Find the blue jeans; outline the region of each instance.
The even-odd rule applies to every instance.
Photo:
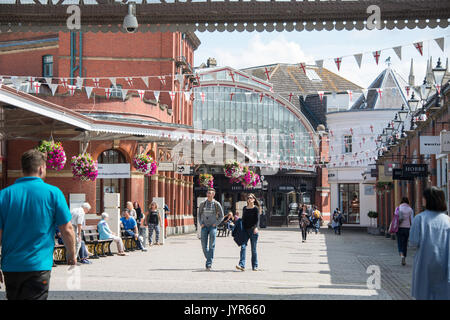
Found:
[[[127,236],[131,236],[133,240],[136,244],[138,249],[140,250],[144,249],[143,248],[141,241],[139,240],[139,236],[137,233],[138,238],[136,241],[135,237],[135,233],[134,232],[130,230],[126,230],[125,233]]]
[[[214,255],[215,243],[216,239],[217,227],[215,227],[209,226],[211,227],[204,226],[201,230],[201,242],[204,255],[206,259],[206,267],[211,267]],[[209,243],[209,249],[208,246],[208,241]],[[208,239],[208,235],[209,237],[209,242]]]
[[[250,240],[251,244],[251,252],[252,256],[251,260],[252,264],[252,268],[257,268],[258,266],[257,253],[257,242],[259,235],[258,233],[256,234],[253,233],[253,230],[246,230],[247,234],[247,235]],[[239,266],[240,266],[245,269],[246,257],[246,248],[248,243],[248,239],[247,240],[241,247],[240,256]]]

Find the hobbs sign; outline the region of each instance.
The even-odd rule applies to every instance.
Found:
[[[441,148],[440,153],[443,154],[450,154],[450,132],[443,130],[440,134],[441,144]]]

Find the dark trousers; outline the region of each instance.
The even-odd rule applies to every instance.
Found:
[[[397,233],[398,249],[399,253],[403,253],[403,254],[406,258],[407,254],[407,248],[409,236],[410,229],[408,228],[399,228]]]
[[[51,271],[36,271],[32,272],[3,272],[6,289],[6,296],[8,300],[47,300],[48,294]]]
[[[305,228],[301,228],[302,236],[302,240],[303,240],[305,241],[307,237],[307,227],[303,227]]]

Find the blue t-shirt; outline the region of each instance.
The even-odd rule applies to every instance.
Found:
[[[111,239],[113,236],[111,230],[110,230],[106,221],[102,219],[98,224],[97,227],[99,234],[99,236],[100,240],[104,240]]]
[[[128,220],[123,217],[120,219],[124,227],[124,230],[134,230],[134,227],[137,226],[136,222],[134,218],[130,216]]]
[[[45,183],[40,177],[24,177],[16,180],[14,184],[0,191],[0,229],[2,229],[2,253],[1,270],[9,272],[47,271],[52,269],[55,230],[55,226],[61,226],[71,221],[71,215],[65,197],[59,188]]]

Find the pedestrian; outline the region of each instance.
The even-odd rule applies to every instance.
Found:
[[[167,238],[167,231],[168,223],[167,214],[171,212],[170,211],[169,208],[167,204],[165,204],[163,210],[164,208],[164,238]]]
[[[99,239],[102,240],[107,240],[111,239],[116,243],[118,251],[118,255],[121,256],[127,256],[127,255],[124,251],[124,246],[121,237],[117,236],[114,232],[111,231],[107,222],[109,215],[105,212],[103,212],[101,221],[97,224],[97,228],[99,233]]]
[[[322,216],[320,212],[317,207],[318,206],[314,206],[313,215],[312,214],[313,225],[315,232],[315,234],[317,234],[320,228],[320,221],[322,218]]]
[[[147,216],[146,223],[148,227],[149,231],[149,246],[153,245],[152,244],[153,232],[155,229],[155,244],[157,245],[161,245],[160,240],[159,242],[160,234],[160,228],[162,220],[160,215],[158,211],[158,206],[157,204],[154,200],[150,205],[149,209],[149,213]]]
[[[130,201],[129,200],[126,204],[126,209],[129,213],[132,218],[133,216],[133,218],[137,223],[137,215],[136,211],[133,206],[133,203]]]
[[[235,267],[241,271],[245,271],[246,253],[246,249],[249,238],[251,242],[251,255],[252,271],[258,271],[257,248],[257,241],[259,236],[258,231],[259,224],[260,218],[260,211],[259,204],[254,194],[250,193],[247,197],[247,205],[243,209],[242,222],[243,226],[246,236],[246,241],[241,245],[240,258],[239,264]]]
[[[407,197],[403,197],[399,206],[396,210],[398,210],[399,218],[399,225],[397,235],[398,249],[401,259],[401,264],[406,265],[407,248],[412,218],[414,214],[412,209],[409,205],[409,201]]]
[[[332,217],[332,221],[331,225],[333,229],[335,234],[338,234],[339,218],[339,216],[338,209],[336,208],[333,213]]]
[[[423,197],[426,203],[424,211],[414,217],[411,227],[409,242],[411,246],[418,247],[414,259],[412,282],[412,296],[419,300],[450,300],[450,218],[447,214],[447,208],[445,195],[444,191],[436,187],[432,187],[424,190]]]
[[[215,189],[209,188],[207,192],[207,199],[200,204],[199,208],[198,217],[201,229],[201,242],[204,255],[206,259],[206,270],[211,270],[214,254],[216,237],[217,231],[217,227],[222,220],[224,215],[222,207],[219,202],[214,199],[215,193]]]
[[[302,233],[302,242],[305,242],[307,237],[307,229],[310,224],[310,221],[306,215],[306,212],[302,212],[302,214],[299,222],[301,231]]]
[[[131,216],[129,211],[125,210],[123,214],[123,216],[120,220],[126,235],[131,236],[134,241],[135,242],[138,249],[142,251],[147,251],[147,249],[143,247],[141,239],[139,237],[136,220]]]
[[[71,222],[71,215],[64,195],[60,189],[44,182],[46,175],[46,155],[34,149],[25,152],[21,158],[23,177],[16,180],[14,184],[0,191],[0,234],[1,254],[0,283],[5,282],[6,290],[6,296],[8,300],[46,300],[48,296],[49,285],[53,263],[53,258],[55,227],[59,229],[66,248],[67,264],[76,266],[75,238]]]
[[[308,205],[307,208],[306,215],[310,222],[309,226],[307,228],[307,233],[312,233],[312,229],[314,229],[313,222],[313,209],[311,205]]]
[[[138,226],[138,230],[140,230],[140,228],[143,222],[144,214],[143,214],[139,204],[136,200],[133,204],[133,209],[135,210],[136,214],[136,221]]]
[[[71,221],[76,238],[76,253],[79,258],[80,263],[87,264],[92,264],[88,259],[89,255],[92,255],[92,253],[89,253],[85,247],[85,243],[82,239],[82,230],[85,225],[85,214],[88,213],[91,208],[90,204],[88,202],[84,202],[81,206],[76,208],[72,209],[71,213],[72,217]]]

